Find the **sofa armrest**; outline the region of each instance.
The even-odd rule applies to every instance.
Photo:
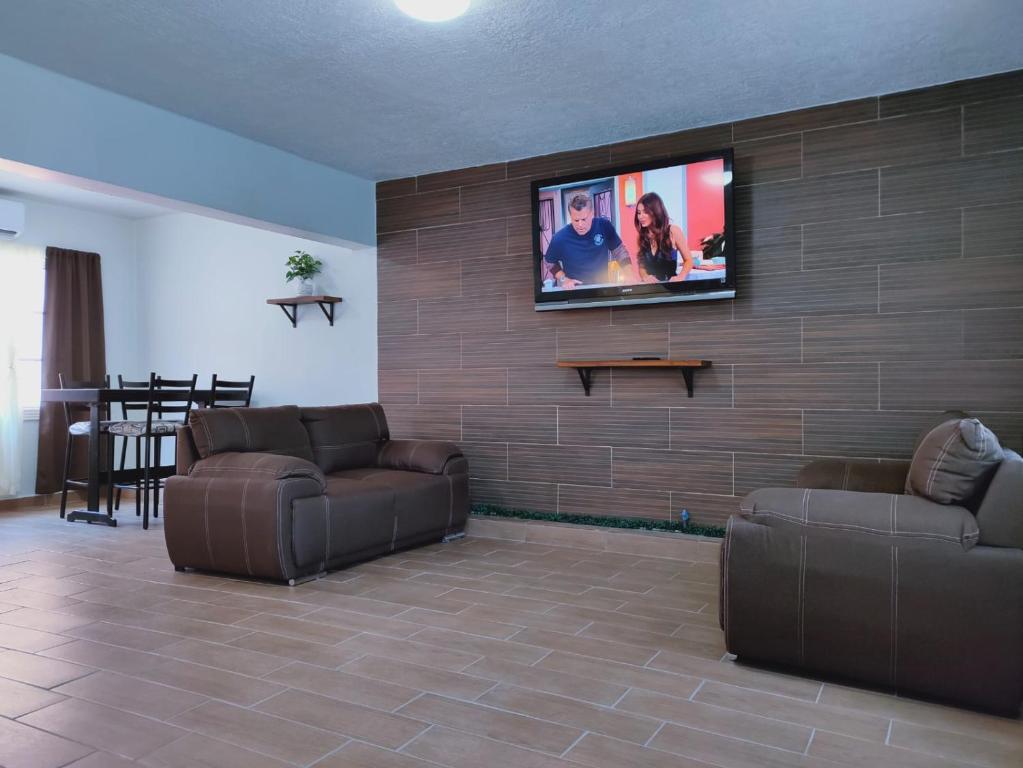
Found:
[[[275,454],[255,452],[226,452],[195,461],[187,472],[190,477],[209,477],[246,479],[270,482],[302,478],[308,479],[318,484],[321,494],[326,487],[326,479],[321,469],[312,462],[300,458]]]
[[[904,493],[906,478],[910,465],[910,461],[885,461],[830,459],[821,459],[810,462],[798,472],[796,483],[797,488],[825,489],[900,494]]]
[[[972,549],[979,537],[979,530],[974,515],[963,507],[938,504],[920,497],[892,494],[789,488],[768,488],[755,491],[744,498],[740,504],[740,515],[748,521],[805,536],[840,536],[849,540],[874,540],[886,546],[919,543],[954,544],[965,550]]]
[[[458,474],[467,472],[467,463],[460,448],[453,443],[445,441],[421,440],[387,440],[381,447],[377,456],[377,466],[381,468],[412,471],[434,474]]]
[[[181,475],[187,475],[192,465],[200,458],[192,435],[192,431],[190,427],[185,424],[176,428],[175,455],[176,474]]]
[[[319,479],[309,476],[276,478],[254,472],[242,472],[220,475],[206,467],[187,476],[176,475],[167,479],[164,496],[164,531],[169,558],[176,567],[231,573],[285,581],[322,569],[319,562],[303,565],[306,559],[301,552],[296,553],[294,503],[298,499],[322,497],[323,486]]]

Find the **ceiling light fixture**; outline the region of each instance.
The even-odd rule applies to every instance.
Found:
[[[408,15],[421,21],[434,22],[440,22],[452,20],[462,15],[468,10],[471,0],[394,0],[398,8]]]

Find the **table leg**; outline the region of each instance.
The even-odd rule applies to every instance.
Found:
[[[66,518],[70,523],[81,519],[90,522],[99,522],[112,526],[116,526],[116,519],[101,512],[99,498],[101,450],[100,419],[101,404],[93,401],[90,405],[90,417],[87,500],[87,509],[71,511]]]

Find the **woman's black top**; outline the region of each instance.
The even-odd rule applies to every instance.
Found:
[[[646,273],[654,277],[659,281],[666,281],[673,277],[677,274],[679,253],[677,249],[673,249],[668,255],[661,250],[654,254],[646,247],[638,255],[639,264]]]

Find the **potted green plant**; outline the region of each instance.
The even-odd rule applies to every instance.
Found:
[[[298,295],[315,295],[314,276],[322,270],[322,261],[301,250],[297,250],[287,260],[286,282],[291,283],[294,279],[299,279]]]

